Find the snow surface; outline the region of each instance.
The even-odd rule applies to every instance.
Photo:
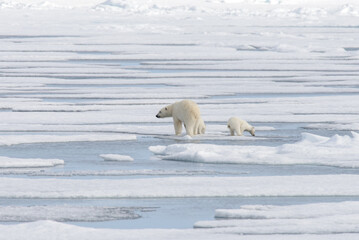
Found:
[[[182,230],[176,229],[137,229],[133,230],[113,229],[91,229],[50,221],[38,221],[38,222],[18,224],[16,225],[0,225],[1,232],[6,236],[11,236],[11,239],[23,239],[24,235],[33,237],[39,240],[52,238],[50,239],[92,239],[97,240],[104,239],[126,239],[133,240],[137,239],[162,240],[170,239],[188,240],[207,239],[209,240],[216,239],[235,240],[233,239],[248,240],[301,240],[304,238],[310,240],[340,240],[344,239],[353,240],[357,239],[358,235],[354,233],[340,234],[318,234],[306,234],[302,235],[294,234],[288,234],[278,235],[274,234],[270,235],[245,235],[229,234],[225,231],[221,230],[213,230],[191,229]]]
[[[52,167],[58,165],[62,165],[64,164],[64,160],[58,159],[28,159],[16,158],[12,158],[1,156],[0,157],[0,168],[24,168],[43,167]]]
[[[28,144],[39,143],[43,143],[66,142],[76,142],[83,141],[87,142],[100,141],[111,141],[132,140],[136,140],[136,135],[126,135],[94,134],[82,134],[80,135],[6,135],[0,136],[0,145]]]
[[[4,177],[0,179],[0,197],[5,198],[83,198],[152,198],[185,197],[231,197],[240,196],[251,197],[270,196],[274,197],[285,196],[359,196],[359,186],[351,184],[359,180],[359,175],[305,175],[301,176],[277,176],[255,177],[172,177],[141,179],[120,179],[116,180],[104,179],[79,180],[73,179],[29,179],[7,178]]]
[[[358,81],[359,47],[359,2],[355,0],[221,0],[177,1],[151,0],[0,0],[0,161],[0,214],[7,211],[13,218],[0,225],[0,239],[89,239],[294,239],[358,239],[359,214],[357,210],[359,191],[355,183],[359,180],[358,161],[359,86]],[[206,135],[191,137],[174,135],[172,119],[156,119],[155,115],[161,107],[186,98],[193,99],[199,106],[206,125]],[[256,127],[256,136],[231,137],[225,124],[231,116],[241,117]],[[135,220],[122,219],[120,203],[127,205],[156,207],[156,212],[142,213],[143,217]],[[39,221],[23,224],[10,224],[20,220],[95,221],[82,227],[50,221]],[[119,163],[99,159],[103,153],[116,153],[116,160],[130,156],[137,161]],[[226,219],[211,221],[215,209],[231,208],[240,210],[228,209]],[[117,209],[115,216],[107,212],[107,206]],[[143,226],[160,229],[125,230]],[[190,229],[195,224],[209,229]],[[229,219],[231,214],[239,218]],[[244,209],[249,215],[242,215]]]

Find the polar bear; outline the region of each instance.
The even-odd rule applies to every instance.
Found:
[[[252,136],[255,136],[255,128],[248,123],[248,122],[237,117],[231,117],[228,121],[227,126],[229,129],[232,137],[233,136],[235,132],[238,136],[242,136],[243,132],[246,131],[250,132]]]
[[[205,125],[203,120],[200,115],[200,111],[198,105],[194,102],[190,100],[181,100],[183,101],[176,102],[165,107],[160,110],[156,116],[157,118],[161,118],[172,117],[174,125],[176,135],[180,135],[182,131],[182,122],[184,125],[186,130],[186,134],[190,136],[201,134],[205,134]]]

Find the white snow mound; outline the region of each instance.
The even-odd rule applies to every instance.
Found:
[[[285,144],[277,147],[259,146],[216,145],[212,144],[175,144],[167,146],[152,146],[148,149],[161,158],[165,160],[188,161],[192,162],[213,163],[227,163],[250,164],[305,164],[324,165],[340,167],[350,167],[355,168],[359,167],[359,163],[358,159],[359,153],[359,134],[352,131],[352,136],[344,135],[346,136],[335,135],[331,137],[325,137],[303,132],[301,141],[291,144]]]

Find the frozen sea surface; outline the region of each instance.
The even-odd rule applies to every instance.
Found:
[[[307,239],[359,239],[358,183],[359,77],[359,6],[356,0],[281,1],[273,0],[188,1],[100,0],[50,1],[0,0],[0,239],[89,239]],[[159,109],[180,99],[191,99],[198,103],[206,126],[206,134],[192,137],[174,135],[172,119],[159,119],[155,117]],[[256,138],[246,133],[241,137],[231,137],[225,123],[232,116],[243,118],[256,127]]]

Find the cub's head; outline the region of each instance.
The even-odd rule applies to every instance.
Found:
[[[156,116],[158,118],[160,118],[171,117],[172,115],[171,111],[169,106],[162,108],[158,113]]]
[[[255,128],[253,126],[252,129],[250,131],[251,135],[254,136],[255,136]]]

